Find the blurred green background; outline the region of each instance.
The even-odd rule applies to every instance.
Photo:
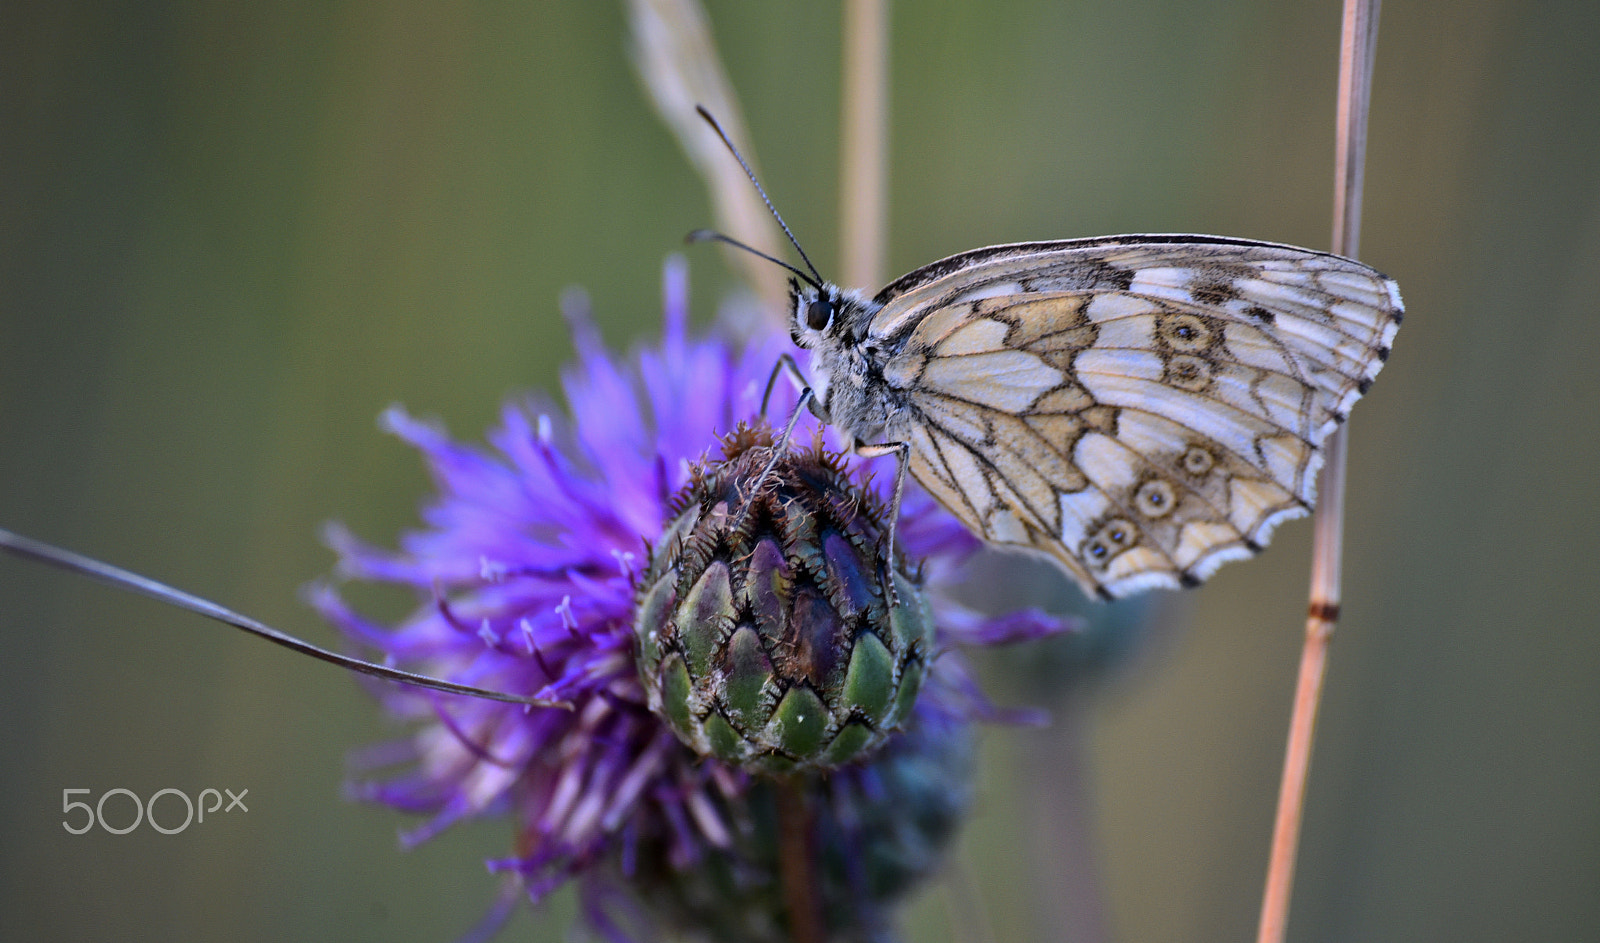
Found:
[[[661,259],[710,217],[703,186],[646,104],[624,54],[624,13],[615,3],[28,2],[0,6],[0,524],[160,577],[323,643],[334,641],[296,596],[332,565],[317,528],[332,518],[384,543],[412,524],[428,485],[414,454],[375,429],[377,412],[397,400],[476,440],[508,392],[553,386],[570,349],[555,303],[564,286],[585,286],[608,341],[625,346],[656,331]],[[1600,634],[1583,583],[1595,566],[1600,484],[1600,4],[1488,0],[1384,6],[1378,55],[1362,257],[1400,280],[1410,314],[1386,371],[1352,422],[1345,604],[1313,772],[1291,940],[1600,940]],[[369,699],[342,673],[171,610],[15,561],[0,559],[0,923],[9,939],[450,941],[477,919],[495,890],[480,861],[507,847],[499,823],[471,825],[407,855],[396,851],[397,814],[343,800],[344,755],[388,731]],[[1320,247],[1328,241],[1338,2],[901,1],[893,5],[891,267],[897,271],[986,243],[1146,230],[1216,232]],[[1052,940],[1062,890],[1039,870],[1042,807],[1072,791],[1042,757],[1057,749],[1080,767],[1094,816],[1086,856],[1099,862],[1113,939],[1146,943],[1246,939],[1253,931],[1305,600],[1310,525],[1294,523],[1259,561],[1225,568],[1202,590],[1166,600],[1164,627],[1113,677],[1078,690],[1071,719],[1047,733],[990,730],[975,814],[959,848],[956,889],[925,896],[910,923],[913,939]],[[707,4],[771,193],[824,271],[835,270],[840,11],[835,3]],[[249,789],[248,808],[179,834],[69,835],[61,828],[63,788],[160,790]],[[705,323],[734,278],[714,250],[691,254],[697,315]],[[563,939],[569,901],[520,916],[504,939]]]

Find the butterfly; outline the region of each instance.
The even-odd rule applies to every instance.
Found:
[[[811,351],[817,414],[856,444],[901,451],[913,477],[971,530],[992,544],[1041,553],[1056,562],[1088,592],[1110,599],[1148,588],[1196,585],[1223,563],[1259,552],[1279,522],[1309,513],[1325,441],[1380,372],[1404,312],[1396,283],[1360,262],[1291,246],[1198,235],[1130,235],[996,246],[963,253],[914,270],[871,297],[826,283],[792,283],[793,340]]]
[[[823,281],[806,258],[809,272],[790,266],[792,340],[811,352],[812,384],[804,399],[866,456],[896,452],[917,482],[976,534],[993,545],[1044,554],[1092,594],[1108,600],[1149,588],[1195,586],[1224,563],[1260,552],[1278,523],[1310,513],[1325,440],[1370,386],[1386,360],[1404,312],[1397,284],[1362,262],[1287,245],[1202,235],[1124,235],[1064,241],[1019,243],[971,250],[918,268],[871,296]]]

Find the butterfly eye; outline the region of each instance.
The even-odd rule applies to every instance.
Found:
[[[808,303],[806,314],[806,324],[812,330],[819,331],[825,329],[832,319],[834,311],[832,303],[824,297],[819,297]]]

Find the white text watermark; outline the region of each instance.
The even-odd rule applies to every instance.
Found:
[[[207,813],[249,811],[243,801],[249,790],[203,789],[193,801],[184,791],[173,788],[160,789],[144,802],[133,791],[123,788],[113,788],[103,793],[93,805],[86,801],[74,800],[73,795],[91,795],[92,790],[85,788],[63,789],[63,813],[69,817],[60,823],[66,831],[75,835],[87,834],[98,823],[103,830],[115,835],[127,834],[145,823],[162,834],[171,835],[181,833],[193,823],[204,823]],[[107,800],[119,797],[110,807],[115,824],[106,820]],[[157,800],[173,796],[161,804],[161,815],[166,824],[157,821]],[[175,824],[179,802],[184,810],[181,824]],[[223,806],[223,793],[227,793],[228,803]],[[123,812],[131,801],[132,812]],[[75,822],[74,817],[80,815],[82,820]]]

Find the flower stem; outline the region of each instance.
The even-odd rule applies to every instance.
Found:
[[[812,819],[805,789],[808,777],[790,776],[778,782],[776,790],[778,806],[780,874],[792,943],[825,943],[826,938],[815,883],[817,865],[811,847]]]
[[[1314,730],[1331,638],[1338,618],[1341,595],[1341,570],[1346,449],[1344,430],[1338,429],[1327,439],[1325,463],[1319,479],[1319,503],[1314,514],[1313,553],[1308,619],[1288,739],[1258,933],[1258,943],[1281,943],[1285,936]],[[1341,48],[1337,114],[1333,252],[1354,258],[1358,250],[1366,133],[1379,0],[1345,0]]]

